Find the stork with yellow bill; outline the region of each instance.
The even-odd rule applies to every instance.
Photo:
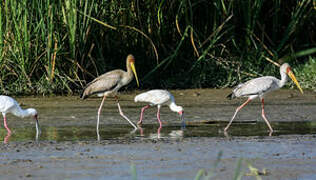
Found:
[[[261,112],[262,117],[265,121],[268,126],[270,131],[270,135],[272,134],[273,130],[270,124],[265,115],[264,108],[264,95],[272,91],[279,89],[285,85],[288,80],[288,76],[290,77],[297,86],[301,93],[303,94],[303,91],[298,82],[291,69],[291,68],[288,63],[285,63],[280,66],[280,70],[281,80],[276,78],[272,76],[266,76],[253,79],[241,84],[239,84],[227,98],[234,99],[232,98],[239,97],[248,97],[247,101],[237,108],[233,116],[227,126],[225,127],[224,132],[226,132],[227,131],[238,112],[252,100],[258,97],[260,98],[262,105],[262,114]]]

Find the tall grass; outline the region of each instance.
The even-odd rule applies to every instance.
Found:
[[[298,79],[299,79],[302,81],[301,86],[302,84],[302,88],[309,89],[313,89],[315,93],[316,91],[316,58],[309,58],[309,61],[306,63],[300,66],[296,69],[295,73]]]
[[[144,88],[175,88],[220,87],[232,86],[240,81],[249,78],[267,74],[278,74],[278,68],[266,61],[267,57],[279,63],[286,61],[295,67],[300,66],[308,62],[308,55],[314,56],[316,20],[315,10],[311,0],[305,0],[286,2],[278,0],[266,1],[262,0],[230,1],[226,0],[202,1],[181,0],[161,1],[142,1],[138,0],[110,1],[57,0],[21,1],[6,0],[0,3],[0,94],[26,94],[77,93],[88,81],[109,70],[117,68],[124,68],[126,54],[133,53],[136,58],[136,66]],[[304,52],[302,56],[292,56],[298,52]]]

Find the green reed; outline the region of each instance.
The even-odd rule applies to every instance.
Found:
[[[177,88],[220,87],[233,86],[242,81],[263,75],[278,75],[278,68],[266,60],[267,57],[279,63],[287,61],[295,68],[303,65],[308,62],[307,56],[314,56],[315,43],[314,39],[316,26],[315,22],[315,10],[311,0],[305,0],[285,2],[278,0],[266,1],[262,0],[230,1],[226,0],[204,1],[179,0],[163,1],[114,1],[50,0],[28,1],[24,0],[20,1],[7,0],[0,3],[0,94],[49,94],[53,93],[64,94],[79,93],[86,83],[102,73],[117,68],[124,68],[126,55],[132,53],[136,58],[136,66],[143,88]]]

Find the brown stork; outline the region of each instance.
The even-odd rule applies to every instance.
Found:
[[[130,123],[135,129],[136,130],[137,128],[124,114],[121,109],[117,95],[118,90],[122,87],[130,83],[134,77],[134,74],[137,82],[138,87],[139,86],[139,82],[137,76],[136,70],[134,65],[135,61],[135,57],[131,54],[127,56],[126,61],[126,67],[127,71],[124,71],[120,69],[113,70],[99,76],[89,83],[88,83],[83,92],[81,96],[82,99],[84,99],[91,95],[96,94],[100,97],[104,96],[103,97],[102,101],[98,110],[97,125],[96,129],[98,137],[98,141],[100,139],[99,132],[99,120],[102,107],[107,96],[114,96],[117,102],[118,107],[120,115]]]

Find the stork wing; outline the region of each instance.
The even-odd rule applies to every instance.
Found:
[[[276,78],[271,76],[264,76],[266,77],[262,77],[250,80],[242,84],[239,84],[233,91],[233,92],[237,97],[242,96],[257,95],[262,94],[269,91],[276,89],[278,87],[276,82]]]
[[[140,94],[135,97],[135,102],[141,101],[142,102],[147,102],[154,105],[159,104],[163,104],[169,101],[171,96],[169,92],[164,90],[150,90],[150,91],[143,93]]]
[[[8,96],[2,95],[0,95],[0,112],[4,112],[8,110],[16,105],[18,105],[18,103],[12,98]]]
[[[91,82],[87,84],[87,85],[82,96],[87,96],[98,93],[113,89],[119,82],[121,78],[122,73],[121,71],[123,70],[114,70],[109,72],[108,72],[98,77]]]

